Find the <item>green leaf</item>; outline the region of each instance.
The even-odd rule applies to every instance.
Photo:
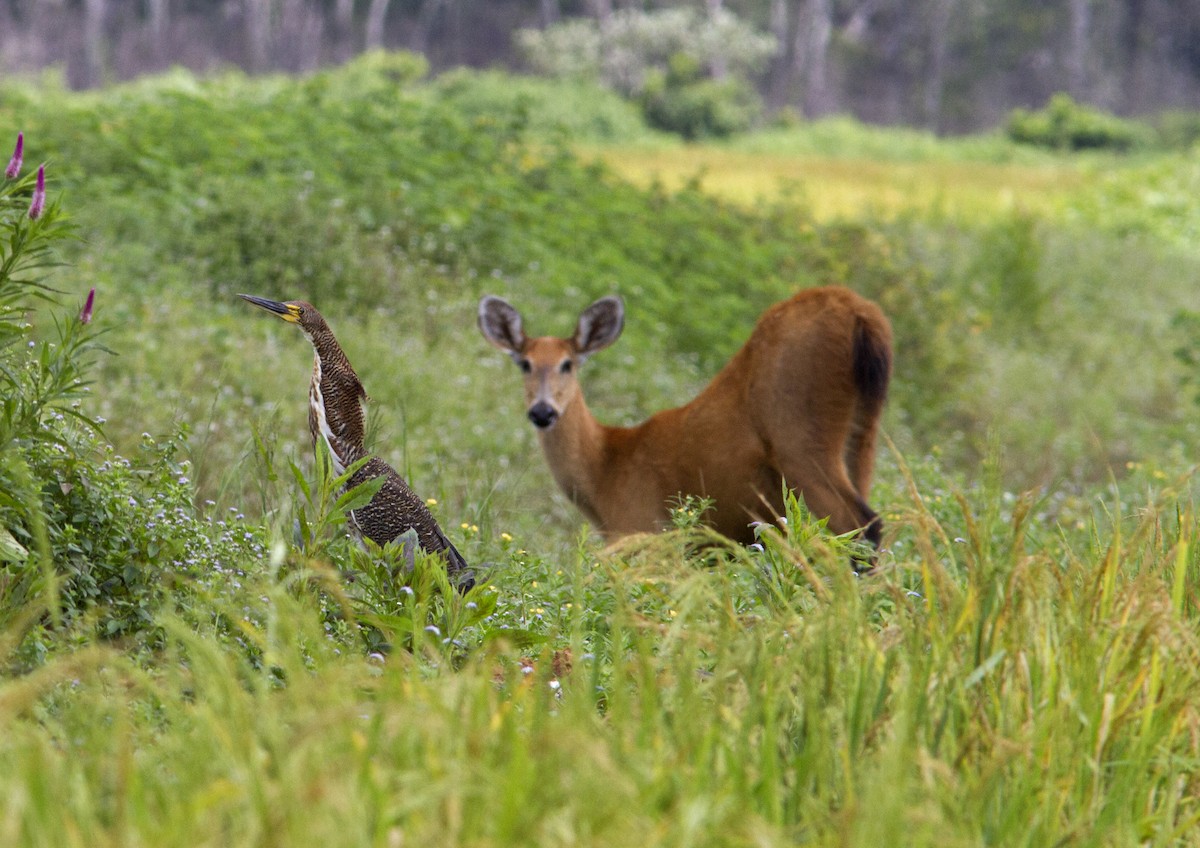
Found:
[[[297,484],[303,493],[306,499],[311,503],[312,497],[311,489],[305,476],[301,470],[294,461],[289,461],[289,467]]]
[[[366,465],[371,457],[363,457],[356,461],[346,468],[344,472],[332,480],[331,484],[333,488],[338,489],[347,486],[352,477],[362,468]],[[330,455],[330,451],[327,445],[322,441],[321,444],[322,448],[321,452],[328,456]]]
[[[394,641],[398,636],[407,635],[414,635],[418,629],[410,616],[379,613],[372,613],[365,619],[383,631]]]
[[[993,670],[1007,654],[1006,649],[1001,649],[993,654],[969,674],[964,680],[962,685],[964,689],[970,688],[977,684]]]
[[[7,528],[0,527],[0,561],[17,564],[25,562],[28,557],[28,550],[16,540]]]
[[[346,491],[335,501],[335,509],[340,512],[350,512],[368,505],[384,484],[387,478],[381,475],[367,480]]]

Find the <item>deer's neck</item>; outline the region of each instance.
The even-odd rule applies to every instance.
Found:
[[[583,398],[579,396],[572,401],[549,430],[539,431],[538,436],[550,469],[558,485],[591,522],[602,529],[605,523],[600,512],[600,482],[606,473],[613,472],[608,466],[610,457],[609,444],[612,430],[595,419]]]

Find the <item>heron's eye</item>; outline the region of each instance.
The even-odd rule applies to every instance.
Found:
[[[573,361],[570,359],[565,359],[561,364],[559,369],[561,374],[566,374],[571,372],[573,368]]]
[[[527,359],[522,359],[517,362],[523,373],[528,374],[532,372],[532,366],[531,362]]]

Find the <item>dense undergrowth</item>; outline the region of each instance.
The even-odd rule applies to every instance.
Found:
[[[1192,158],[1029,160],[1029,167],[1078,169],[1082,183],[1049,206],[962,218],[928,205],[829,221],[786,192],[750,205],[715,199],[698,188],[642,190],[577,157],[549,112],[564,107],[574,131],[643,145],[649,136],[606,101],[589,117],[589,94],[530,85],[524,101],[492,76],[424,83],[411,56],[375,56],[303,80],[171,76],[92,94],[0,87],[0,124],[25,130],[27,161],[48,160],[50,204],[31,220],[32,170],[2,184],[0,378],[7,380],[0,462],[0,660],[1,844],[384,845],[1188,844],[1196,842],[1200,563],[1193,463],[1197,444],[1194,212],[1175,192],[1198,168]],[[513,299],[537,333],[565,333],[591,297],[620,291],[631,315],[623,340],[587,366],[591,404],[608,420],[632,420],[691,395],[744,338],[759,310],[799,286],[845,283],[883,303],[896,328],[897,368],[873,501],[888,521],[886,548],[874,573],[854,576],[846,543],[826,535],[795,501],[758,550],[729,547],[702,528],[702,504],[684,504],[673,531],[601,549],[552,488],[521,410],[517,375],[474,332],[474,302],[487,291]],[[354,545],[344,536],[337,482],[311,455],[303,419],[311,352],[302,338],[240,304],[237,291],[317,302],[365,380],[376,449],[405,473],[486,580],[466,596],[451,590],[436,562]],[[849,134],[869,153],[878,134]]]

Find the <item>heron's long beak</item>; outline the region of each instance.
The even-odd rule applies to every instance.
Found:
[[[245,294],[239,294],[238,296],[247,301],[266,310],[279,315],[283,320],[295,323],[299,317],[297,309],[286,303]]]

